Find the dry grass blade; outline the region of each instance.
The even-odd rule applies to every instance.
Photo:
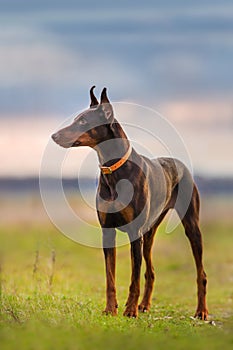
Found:
[[[55,270],[56,254],[55,250],[52,250],[51,253],[51,262],[50,260],[51,268],[49,278],[49,288],[51,292],[54,276]]]
[[[33,277],[35,276],[38,270],[39,266],[39,250],[36,250],[35,255],[35,260],[33,266]]]

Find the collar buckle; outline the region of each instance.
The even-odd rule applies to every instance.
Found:
[[[107,175],[112,174],[112,170],[111,167],[104,166],[100,166],[101,172],[105,175]]]
[[[118,161],[114,164],[108,167],[109,166],[103,166],[99,165],[99,166],[101,170],[102,174],[107,175],[111,174],[116,170],[120,168],[128,159],[132,151],[131,145],[129,145],[129,148],[125,155]]]

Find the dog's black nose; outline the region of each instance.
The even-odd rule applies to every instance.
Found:
[[[59,137],[58,134],[59,133],[55,133],[51,135],[51,136],[54,141],[57,141]]]

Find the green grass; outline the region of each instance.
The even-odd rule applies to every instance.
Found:
[[[156,237],[153,254],[156,273],[156,282],[153,298],[153,306],[149,313],[139,315],[138,319],[129,319],[122,316],[128,291],[130,276],[129,246],[118,248],[117,255],[117,290],[120,314],[116,317],[101,315],[105,305],[105,282],[103,254],[101,250],[78,245],[63,236],[49,224],[38,225],[27,223],[3,225],[0,230],[1,286],[0,349],[107,349],[135,349],[143,347],[147,349],[161,348],[184,349],[220,348],[231,349],[233,345],[232,283],[233,278],[232,234],[233,224],[216,223],[206,223],[203,227],[205,250],[205,264],[208,277],[208,304],[211,323],[192,319],[196,306],[196,282],[195,269],[189,245],[180,226],[171,234],[165,234],[162,227]]]

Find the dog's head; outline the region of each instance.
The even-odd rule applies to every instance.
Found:
[[[90,97],[91,99],[90,108],[79,114],[74,120],[72,124],[60,130],[52,135],[52,139],[59,145],[65,148],[81,146],[86,146],[95,147],[99,143],[109,138],[110,130],[112,125],[114,121],[114,115],[112,106],[107,96],[106,88],[102,89],[100,104],[98,101],[93,92],[95,85],[90,90]]]

